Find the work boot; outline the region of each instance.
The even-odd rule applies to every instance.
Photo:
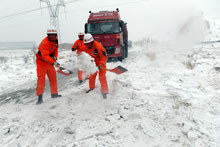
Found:
[[[103,93],[103,98],[106,99],[107,99],[107,94],[109,93]]]
[[[55,98],[62,97],[62,95],[56,94],[51,94],[51,98]]]
[[[94,89],[90,89],[85,92],[88,93]]]
[[[42,94],[38,96],[38,100],[36,104],[38,105],[42,103],[43,103]]]

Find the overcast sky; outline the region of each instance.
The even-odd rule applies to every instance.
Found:
[[[118,7],[120,10],[121,18],[128,23],[129,39],[133,40],[137,40],[152,33],[156,34],[158,29],[158,33],[168,27],[175,27],[175,21],[187,13],[187,15],[195,15],[202,11],[203,11],[205,15],[213,18],[220,19],[220,0],[150,0],[82,0],[75,0],[75,2],[66,4],[65,9],[61,7],[60,12],[60,26],[62,42],[66,42],[73,43],[77,37],[77,33],[80,31],[84,31],[84,27],[89,15],[88,11],[92,10],[93,12],[103,10],[114,10]],[[49,16],[48,9],[37,10],[32,12],[20,15],[11,15],[40,8],[40,0],[0,0],[0,42],[13,41],[34,41],[39,42],[45,37],[47,28],[49,24]],[[50,0],[53,5],[58,0]],[[41,3],[42,8],[46,6],[46,3]],[[64,0],[66,3],[72,0]]]

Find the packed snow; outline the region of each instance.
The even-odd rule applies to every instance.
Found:
[[[34,56],[35,51],[25,49],[21,50],[1,50],[0,55],[0,143],[0,147],[118,147],[209,147],[220,147],[220,78],[220,43],[204,43],[198,44],[193,47],[188,47],[198,41],[186,38],[184,47],[178,44],[172,42],[172,39],[164,41],[158,40],[150,37],[133,43],[133,47],[129,49],[128,57],[122,62],[111,62],[107,63],[107,68],[111,69],[119,65],[125,67],[128,71],[120,75],[118,75],[107,71],[107,78],[109,89],[108,99],[103,99],[100,90],[100,84],[97,77],[96,82],[96,89],[87,94],[86,92],[89,88],[88,81],[84,75],[85,81],[81,84],[78,83],[77,73],[78,69],[93,71],[97,70],[90,58],[85,54],[79,57],[69,49],[64,49],[60,51],[58,61],[64,67],[73,71],[73,74],[69,76],[58,75],[58,84],[59,92],[63,98],[51,99],[48,86],[43,97],[44,103],[40,105],[36,105],[37,97],[35,94],[35,90],[37,78],[36,73],[36,68]],[[208,41],[214,41],[218,39],[219,35],[218,21],[210,22],[211,27],[205,39]],[[183,30],[183,34],[189,37],[198,33],[194,23],[189,23]],[[191,29],[196,30],[193,34],[184,34]]]
[[[79,69],[86,72],[87,75],[92,74],[96,72],[98,70],[96,66],[93,58],[88,54],[84,52],[82,52],[82,53],[79,57],[78,55],[76,61],[77,65],[78,69]]]
[[[170,51],[168,48],[165,50],[152,50],[153,47],[157,48],[157,44],[152,43],[143,47],[135,46],[129,49],[129,58],[121,62],[111,62],[107,64],[108,69],[121,65],[129,70],[125,74],[118,75],[108,72],[107,77],[110,91],[107,100],[103,99],[100,92],[100,85],[97,78],[97,88],[89,94],[84,93],[88,88],[88,80],[81,85],[77,85],[77,69],[75,60],[77,56],[69,50],[63,50],[60,54],[60,62],[64,66],[75,70],[74,75],[70,76],[63,84],[62,81],[63,76],[59,77],[58,87],[66,87],[58,91],[64,96],[59,99],[51,99],[48,93],[44,95],[44,103],[41,105],[36,105],[37,98],[34,94],[30,97],[22,99],[17,103],[16,99],[9,100],[5,103],[2,99],[0,110],[1,114],[0,121],[0,146],[13,147],[26,147],[30,146],[35,147],[90,147],[101,146],[115,147],[174,146],[216,147],[219,146],[219,123],[220,113],[219,104],[220,72],[216,66],[219,61],[220,45],[216,44],[206,45],[200,45],[184,54],[179,54],[174,50]],[[8,92],[17,91],[23,88],[20,83],[32,82],[32,86],[35,86],[36,76],[32,75],[32,79],[22,77],[18,72],[23,72],[22,76],[27,75],[31,72],[35,73],[35,65],[30,63],[22,63],[22,61],[17,64],[23,65],[23,68],[19,68],[14,64],[6,63],[13,72],[8,72],[6,68],[1,68],[1,79],[11,78],[14,74],[14,81],[15,85],[11,85],[10,81],[3,85],[8,87],[13,86]],[[0,93],[4,93],[3,89]]]

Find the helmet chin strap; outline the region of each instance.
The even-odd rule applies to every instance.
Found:
[[[92,41],[90,46],[87,48],[91,49],[93,45],[94,41]]]
[[[49,39],[51,42],[55,42],[57,40],[53,40]]]
[[[49,41],[54,42],[57,40],[57,36],[56,39],[52,40],[51,41],[51,37],[49,35],[51,34],[48,34],[48,37]]]
[[[55,42],[55,40],[51,40],[50,36],[49,38],[48,36],[49,41],[54,42]]]

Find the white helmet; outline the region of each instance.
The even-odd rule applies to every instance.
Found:
[[[56,28],[53,26],[49,26],[47,30],[47,34],[57,34]]]
[[[88,33],[89,34],[85,34],[84,37],[84,44],[87,44],[93,41],[94,41],[93,36],[92,35]]]
[[[84,33],[83,32],[79,32],[78,35],[79,36],[84,35]]]

